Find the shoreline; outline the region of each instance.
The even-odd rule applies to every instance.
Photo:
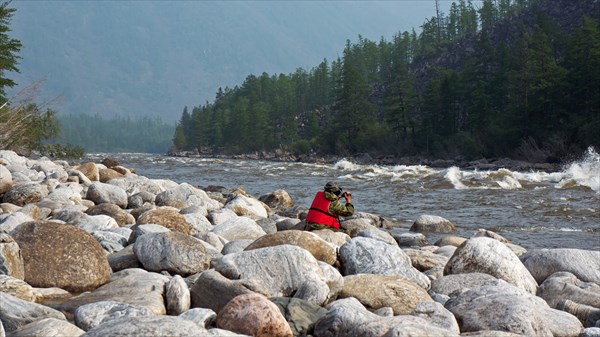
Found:
[[[266,160],[278,162],[298,162],[314,164],[334,164],[340,160],[345,159],[357,164],[364,165],[372,165],[391,166],[404,165],[409,166],[418,165],[422,165],[440,169],[453,167],[457,167],[467,170],[496,170],[504,168],[513,171],[534,171],[557,172],[561,171],[565,164],[557,162],[553,163],[537,163],[514,159],[506,158],[483,158],[475,160],[455,159],[434,159],[418,156],[411,156],[399,157],[393,156],[373,157],[367,153],[356,154],[351,156],[321,155],[313,154],[296,156],[290,153],[284,152],[258,152],[242,154],[236,154],[230,155],[218,153],[200,153],[196,151],[178,151],[174,152],[168,152],[164,155],[171,157],[204,158],[232,159],[251,160]]]

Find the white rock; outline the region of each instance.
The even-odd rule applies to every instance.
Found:
[[[245,196],[240,194],[233,199],[226,203],[225,208],[230,209],[240,216],[256,216],[264,218],[268,217],[267,211],[263,205],[258,200],[251,198]]]
[[[228,240],[228,241],[245,239],[250,240],[254,240],[266,234],[262,228],[257,225],[255,221],[247,217],[240,216],[235,218],[230,219],[214,227],[211,232],[220,236]]]

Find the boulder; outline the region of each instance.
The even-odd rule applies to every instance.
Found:
[[[108,168],[104,169],[105,168],[101,168],[100,170],[99,168],[99,181],[103,183],[105,183],[113,179],[120,179],[124,177],[124,175],[112,169]]]
[[[215,210],[209,212],[207,216],[207,219],[215,226],[225,222],[225,221],[238,217],[236,213],[232,210],[227,208],[223,208]]]
[[[66,321],[66,317],[61,312],[46,306],[26,301],[6,293],[0,291],[0,320],[6,332],[12,332],[27,324],[46,318],[54,318]]]
[[[424,288],[428,289],[430,285],[430,280],[411,265],[410,258],[397,246],[387,244],[375,239],[360,237],[355,237],[342,246],[339,251],[343,275],[364,274],[402,275],[411,279]]]
[[[180,214],[176,211],[172,209],[166,208],[158,208],[156,209],[150,210],[140,215],[137,220],[136,224],[140,225],[147,224],[157,224],[169,229],[172,231],[180,232],[189,235],[191,234],[193,229],[191,225],[185,220],[184,216]]]
[[[218,313],[216,324],[220,328],[239,333],[246,334],[258,337],[293,337],[291,328],[277,306],[266,297],[255,293],[236,296]]]
[[[356,236],[359,232],[363,231],[367,231],[373,228],[370,219],[364,218],[353,218],[347,219],[341,221],[340,227],[344,229],[346,233],[352,237]]]
[[[477,287],[487,283],[496,281],[498,279],[488,274],[475,272],[473,273],[466,273],[446,275],[431,282],[431,287],[430,292],[433,293],[445,295],[449,295],[455,292],[460,293],[475,287]]]
[[[568,272],[557,272],[549,277],[542,283],[538,289],[537,295],[545,300],[551,308],[556,308],[561,301],[570,300],[576,303],[588,305],[600,309],[600,285],[592,282],[584,282],[580,280],[574,275]]]
[[[353,297],[338,300],[328,305],[329,311],[315,323],[313,336],[330,336],[334,337],[355,336],[452,336],[458,336],[459,335],[443,328],[436,326],[426,318],[409,315],[403,315],[388,317],[383,317],[370,312]]]
[[[218,313],[230,300],[239,295],[254,292],[244,285],[244,280],[231,280],[225,277],[213,269],[209,269],[201,274],[194,282],[190,290],[191,300],[191,306],[194,308],[208,308]]]
[[[108,262],[113,272],[116,272],[124,269],[133,268],[141,268],[142,265],[137,258],[135,254],[133,249],[134,245],[130,244],[123,249],[117,252],[115,252],[107,256]]]
[[[14,240],[18,243],[23,256],[26,282],[35,287],[59,287],[71,292],[81,292],[95,289],[108,281],[111,270],[103,250],[99,243],[90,235],[82,230],[70,225],[51,222],[36,221],[23,224],[16,228],[12,233]]]
[[[285,218],[285,217],[276,221],[275,225],[276,229],[276,231],[283,231],[292,230],[296,229],[297,226],[302,226],[302,230],[304,228],[305,224],[306,223],[301,220],[296,218]]]
[[[203,214],[199,213],[187,213],[183,215],[187,222],[191,225],[192,229],[191,234],[195,236],[201,234],[208,232],[214,228],[214,227]]]
[[[496,280],[468,290],[450,298],[444,306],[453,313],[459,323],[461,332],[474,332],[482,330],[495,330],[506,331],[527,336],[578,336],[583,327],[576,317],[565,312],[550,308],[544,300],[502,280]]]
[[[162,186],[159,180],[146,178],[148,177],[131,175],[127,175],[124,179],[114,179],[107,182],[109,184],[121,187],[123,189],[127,192],[128,195],[135,195],[141,192],[150,194],[154,197],[156,195],[166,190]]]
[[[109,231],[95,231],[90,234],[100,243],[104,250],[105,250],[109,253],[113,253],[121,250],[128,245],[128,238],[118,233],[113,232]]]
[[[262,202],[274,209],[286,209],[293,206],[294,204],[293,200],[285,190],[279,189],[258,198]]]
[[[86,195],[86,199],[93,201],[96,204],[103,204],[105,203],[117,205],[121,208],[126,208],[128,203],[127,199],[128,199],[127,193],[120,187],[113,185],[99,182],[95,182],[89,186]]]
[[[28,284],[21,279],[16,278],[6,275],[0,275],[0,291],[11,295],[26,301],[33,302],[36,300],[36,295],[33,288]]]
[[[501,235],[489,230],[483,229],[477,229],[471,237],[472,238],[480,237],[484,237],[491,238],[503,243],[508,243],[509,241]]]
[[[317,261],[309,252],[302,248],[290,245],[282,245],[271,247],[263,248],[226,255],[213,261],[213,268],[229,279],[244,279],[253,281],[250,286],[252,290],[268,297],[291,297],[306,282],[310,282],[311,286],[323,289],[328,287],[325,281],[325,277]],[[324,297],[313,299],[318,306],[322,304],[333,294],[324,294]]]
[[[24,261],[19,246],[10,235],[0,232],[0,275],[6,275],[23,280],[25,276],[24,271]]]
[[[83,335],[85,331],[63,319],[51,318],[46,318],[32,322],[21,327],[10,334],[11,337],[60,337],[64,336],[75,337]]]
[[[412,231],[422,233],[454,233],[457,231],[455,225],[450,221],[442,217],[434,215],[420,215],[414,222],[409,230]]]
[[[245,249],[247,251],[255,249],[287,244],[294,245],[305,249],[311,253],[317,260],[333,265],[337,259],[336,248],[322,239],[317,235],[307,231],[289,230],[265,235],[257,239]]]
[[[135,224],[135,218],[129,213],[124,210],[120,207],[114,204],[108,203],[102,203],[102,204],[91,207],[84,212],[89,215],[104,215],[108,216],[112,218],[116,221],[119,226],[124,226],[130,224]]]
[[[443,256],[449,259],[449,258],[453,256],[457,248],[457,246],[451,245],[446,245],[440,247],[434,251],[435,254]]]
[[[415,308],[410,314],[411,315],[424,318],[431,322],[436,326],[447,330],[455,334],[460,334],[460,329],[457,321],[453,314],[449,311],[441,304],[436,302],[428,301],[423,301],[418,303]]]
[[[153,224],[147,224],[143,225],[135,225],[131,227],[132,231],[129,238],[129,243],[134,243],[137,239],[139,237],[146,234],[155,233],[161,233],[170,232],[171,230],[161,225]]]
[[[214,227],[211,232],[220,236],[229,241],[236,240],[254,240],[266,234],[262,228],[257,225],[255,221],[247,217],[241,216],[228,220]]]
[[[13,185],[4,195],[2,200],[7,203],[11,203],[18,206],[23,206],[27,204],[34,203],[40,201],[44,198],[49,195],[48,186],[34,182],[28,182]]]
[[[435,254],[425,250],[420,250],[407,248],[403,250],[409,257],[413,266],[418,270],[422,272],[432,269],[443,269],[447,263],[449,259],[448,257],[441,255]]]
[[[132,195],[127,194],[129,195],[128,200],[128,204],[127,208],[129,209],[133,209],[141,207],[145,205],[146,204],[154,204],[155,200],[155,195],[149,192],[145,191],[141,191],[137,193]]]
[[[600,251],[560,248],[562,249],[538,249],[530,250],[521,257],[521,261],[537,281],[541,283],[549,276],[557,272],[563,271],[572,273],[580,280],[586,282],[593,282],[600,285]]]
[[[184,208],[193,205],[197,205],[203,207],[209,211],[219,209],[222,205],[217,201],[209,197],[206,192],[191,185],[186,183],[182,183],[166,190],[156,195],[155,203],[159,206],[170,206],[174,204],[181,204]]]
[[[334,246],[338,249],[347,242],[351,239],[349,235],[345,233],[341,232],[335,232],[331,230],[325,229],[320,230],[315,230],[311,232]]]
[[[294,336],[305,336],[311,334],[315,322],[327,313],[327,310],[317,305],[307,301],[296,298],[282,297],[269,298],[279,309],[284,316],[290,327]]]
[[[358,274],[344,277],[343,289],[339,295],[340,298],[353,297],[357,299],[365,306],[372,309],[378,309],[384,307],[392,307],[394,315],[408,314],[413,311],[420,302],[425,301],[434,302],[426,291],[412,280],[404,276],[396,275]]]
[[[165,300],[167,307],[167,314],[172,315],[179,315],[185,312],[190,309],[191,302],[190,297],[190,291],[188,287],[183,278],[179,275],[175,275],[166,283],[165,288]]]
[[[256,241],[254,240],[233,240],[235,241],[230,241],[226,243],[223,247],[221,251],[222,255],[225,255],[234,253],[238,253],[243,251],[254,242]]]
[[[11,188],[13,183],[12,176],[11,172],[3,165],[0,164],[0,195],[4,194],[6,192]]]
[[[367,229],[362,230],[356,234],[356,236],[376,239],[385,243],[393,245],[397,245],[397,242],[395,240],[392,235],[385,231],[377,228],[372,227]]]
[[[89,337],[121,336],[136,337],[161,336],[180,337],[202,337],[211,336],[212,334],[191,321],[183,318],[170,316],[140,316],[136,317],[125,317],[113,320],[108,323],[102,324],[88,331],[84,336]]]
[[[134,244],[134,253],[146,270],[159,272],[164,270],[173,273],[183,275],[191,275],[206,270],[210,265],[210,258],[201,242],[197,239],[179,232],[170,232],[146,234],[139,237]]]
[[[177,316],[191,321],[204,328],[208,328],[209,326],[213,326],[216,320],[217,315],[214,311],[210,309],[200,308],[192,308]]]
[[[440,247],[446,246],[448,245],[457,247],[461,245],[463,242],[467,240],[467,238],[456,236],[444,236],[436,241],[434,245]]]
[[[74,169],[80,172],[84,175],[91,181],[99,181],[99,169],[96,164],[92,162],[88,162],[77,166]]]
[[[230,209],[235,212],[239,216],[254,216],[258,217],[267,218],[268,216],[267,210],[265,208],[262,203],[257,200],[256,199],[239,194],[234,198],[226,203],[224,207]]]
[[[152,316],[154,315],[151,310],[145,307],[137,306],[125,303],[113,301],[99,301],[96,302],[85,304],[77,308],[74,313],[74,318],[75,324],[83,330],[87,331],[107,322],[126,317],[127,318],[145,316]]]
[[[111,301],[129,304],[135,306],[144,307],[148,309],[155,315],[166,315],[166,310],[164,299],[164,288],[169,279],[163,275],[139,269],[127,269],[117,273],[113,273],[111,281],[95,290],[91,292],[83,293],[55,306],[59,310],[69,313],[73,313],[79,307],[86,304],[103,301]]]
[[[569,313],[573,315],[578,318],[581,323],[586,327],[594,327],[600,324],[600,309],[598,308],[587,305],[574,302],[570,300],[563,300],[558,304],[556,309]]]
[[[262,228],[265,233],[269,234],[277,232],[278,228],[277,227],[277,223],[274,219],[270,218],[258,218],[256,221],[257,225],[258,225]]]
[[[11,214],[4,215],[0,215],[0,231],[8,233],[12,232],[15,228],[24,223],[29,222],[35,220],[28,215],[18,211]]]
[[[430,245],[427,239],[424,234],[418,233],[403,233],[391,232],[399,247],[421,247]]]
[[[514,253],[504,244],[494,239],[486,237],[475,237],[466,241],[458,248],[445,267],[444,271],[444,275],[453,274],[479,272],[486,273],[495,277],[506,281],[532,294],[535,294],[538,286],[536,281]]]

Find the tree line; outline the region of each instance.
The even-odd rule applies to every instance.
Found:
[[[347,41],[343,55],[332,61],[325,60],[310,70],[299,68],[294,73],[249,75],[242,84],[233,88],[219,88],[214,101],[183,111],[172,138],[174,148],[181,150],[201,150],[236,153],[282,149],[301,154],[312,152],[345,155],[365,152],[377,155],[452,157],[461,156],[467,158],[509,156],[541,161],[562,157],[573,151],[580,151],[591,145],[600,147],[600,60],[599,17],[577,17],[576,29],[567,29],[546,13],[542,5],[551,6],[550,1],[520,0],[484,0],[478,9],[471,1],[461,0],[451,5],[448,15],[440,13],[425,22],[419,35],[415,30],[398,33],[390,40],[371,41],[359,36],[356,42]]]

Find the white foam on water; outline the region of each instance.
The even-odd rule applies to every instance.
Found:
[[[345,170],[353,170],[351,171],[358,170],[360,167],[360,165],[353,163],[344,158],[344,159],[339,160],[338,162],[334,164],[334,169]]]
[[[451,182],[455,189],[464,189],[468,188],[461,182],[462,175],[461,171],[458,167],[454,166],[447,169],[444,178]]]
[[[506,176],[500,181],[496,181],[497,184],[503,189],[515,189],[522,188],[522,186],[519,182],[518,180],[511,176]]]
[[[586,186],[590,188],[595,192],[600,193],[600,156],[593,147],[589,147],[585,155],[580,159],[570,164],[563,172],[563,176],[556,186],[558,188],[563,188],[577,186]]]

